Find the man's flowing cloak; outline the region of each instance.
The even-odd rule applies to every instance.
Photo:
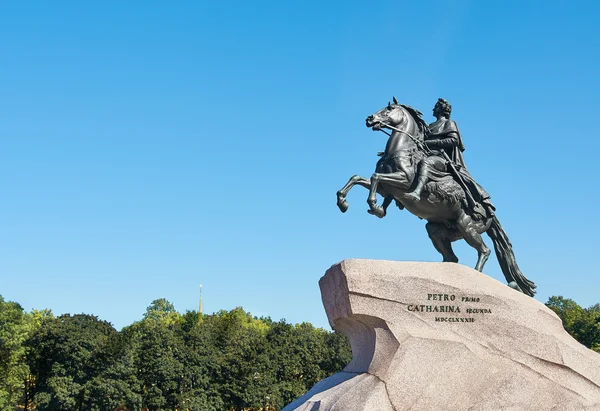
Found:
[[[447,178],[450,174],[439,151],[443,150],[454,163],[456,168],[476,202],[487,205],[495,210],[495,208],[491,202],[490,196],[474,179],[467,170],[462,152],[465,150],[461,135],[457,125],[453,120],[448,119],[445,123],[441,124],[434,123],[430,124],[430,134],[438,134],[444,133],[447,137],[440,139],[426,135],[425,140],[439,140],[439,150],[432,150],[434,155],[426,159],[430,166],[429,173],[430,180],[435,181],[440,181]]]

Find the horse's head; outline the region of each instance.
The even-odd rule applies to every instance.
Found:
[[[406,121],[406,112],[405,112],[394,96],[393,100],[393,104],[388,102],[388,105],[377,112],[371,115],[366,118],[366,126],[373,129],[375,131],[381,130],[382,128],[397,127]]]

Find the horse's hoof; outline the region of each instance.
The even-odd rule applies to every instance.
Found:
[[[523,293],[523,291],[518,285],[515,281],[513,281],[509,283],[508,284],[509,287],[514,289],[522,293]]]
[[[369,214],[377,216],[378,218],[382,218],[385,217],[386,213],[384,209],[383,208],[378,206],[375,206],[371,209],[367,210],[367,211]]]
[[[337,205],[341,212],[344,213],[348,210],[349,205],[347,201],[344,199],[338,199]]]

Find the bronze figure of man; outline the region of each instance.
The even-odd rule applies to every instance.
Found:
[[[438,172],[449,172],[446,156],[452,161],[455,168],[475,202],[474,207],[468,207],[470,213],[476,216],[485,217],[485,212],[481,207],[485,208],[490,214],[496,209],[491,202],[489,194],[475,182],[466,168],[462,153],[465,150],[459,130],[455,122],[449,118],[452,108],[449,102],[440,97],[433,108],[433,114],[437,120],[429,125],[429,131],[425,137],[425,144],[430,150],[431,154],[421,160],[418,166],[416,179],[417,183],[413,191],[404,195],[415,201],[419,200],[423,190],[432,175]]]

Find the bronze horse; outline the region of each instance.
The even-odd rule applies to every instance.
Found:
[[[343,213],[348,209],[347,194],[354,185],[361,185],[369,190],[368,204],[370,213],[381,218],[385,216],[388,207],[394,200],[400,209],[406,209],[413,214],[428,221],[426,227],[429,236],[435,248],[442,254],[444,262],[459,262],[452,248],[451,243],[462,238],[478,252],[478,259],[475,269],[481,272],[491,252],[484,242],[480,234],[486,232],[492,240],[500,266],[509,286],[530,296],[534,296],[536,285],[522,274],[517,264],[510,242],[493,211],[486,209],[484,218],[476,218],[466,211],[468,209],[465,192],[450,173],[440,172],[437,179],[428,183],[418,201],[406,195],[414,189],[416,172],[419,162],[426,154],[423,142],[427,131],[427,125],[421,117],[421,113],[411,107],[399,104],[394,97],[394,104],[390,104],[366,119],[366,126],[376,131],[387,129],[392,131],[374,173],[370,179],[355,175],[350,178],[348,182],[337,194],[337,205]],[[384,199],[382,206],[377,205],[376,194],[380,194]]]

